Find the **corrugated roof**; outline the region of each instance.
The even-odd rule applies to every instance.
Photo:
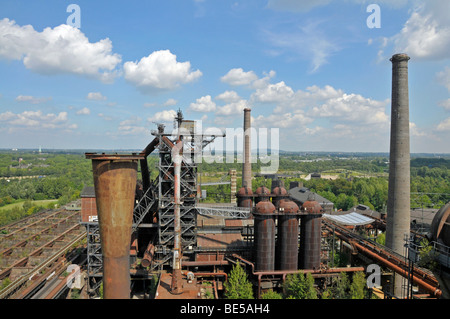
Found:
[[[346,225],[355,225],[353,226],[361,225],[365,225],[374,222],[374,219],[368,217],[355,212],[350,213],[341,215],[337,215],[323,214],[323,217],[331,220],[339,224]]]

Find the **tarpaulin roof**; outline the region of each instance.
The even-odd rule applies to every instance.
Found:
[[[323,217],[331,220],[337,223],[345,225],[353,225],[355,226],[360,225],[364,225],[372,223],[375,220],[373,219],[355,212],[352,212],[347,214],[337,215],[323,214]]]

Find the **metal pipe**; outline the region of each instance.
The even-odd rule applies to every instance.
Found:
[[[172,149],[172,158],[174,165],[174,244],[173,255],[174,253],[173,262],[173,271],[171,287],[171,293],[175,294],[179,294],[183,292],[182,286],[181,269],[181,232],[180,209],[181,204],[180,197],[181,196],[180,191],[181,184],[180,183],[181,173],[181,169],[182,157],[181,153],[183,142],[179,139],[175,146]]]
[[[137,177],[137,165],[138,160],[143,159],[143,155],[108,155],[86,154],[86,158],[92,160],[93,173],[100,232],[101,243],[103,262],[103,273],[104,299],[129,299],[130,295],[130,247],[132,224],[132,216],[133,212]]]

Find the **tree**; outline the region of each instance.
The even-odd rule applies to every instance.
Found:
[[[247,274],[244,269],[239,263],[239,260],[233,267],[229,275],[227,282],[224,283],[225,292],[224,294],[225,298],[230,299],[253,299],[253,294],[252,285],[247,278]]]
[[[365,295],[366,280],[365,277],[364,273],[360,271],[357,272],[353,274],[352,282],[350,286],[350,298],[353,299],[364,299]]]
[[[335,279],[334,296],[335,299],[347,299],[348,294],[347,293],[350,283],[347,273],[343,272],[341,272],[339,276]]]
[[[282,299],[282,295],[272,290],[269,290],[261,295],[261,299]]]
[[[299,272],[295,274],[288,274],[285,281],[284,285],[285,297],[289,299],[317,299],[317,293],[314,287],[314,279],[310,273],[305,276],[303,273]]]

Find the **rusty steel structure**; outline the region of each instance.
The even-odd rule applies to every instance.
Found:
[[[435,215],[432,221],[431,228],[431,240],[441,243],[446,246],[450,246],[450,201],[447,204],[441,207]]]
[[[278,228],[277,237],[277,269],[282,270],[298,270],[298,247],[299,225],[299,207],[293,201],[283,200],[279,203],[278,213],[279,211],[277,230]]]
[[[312,198],[303,204],[301,208],[302,212],[301,219],[300,241],[299,264],[299,269],[320,269],[321,238],[321,226],[322,222],[321,218],[323,210],[319,203],[315,201]]]
[[[130,244],[137,175],[138,160],[142,159],[142,155],[112,155],[87,153],[85,157],[92,160],[92,164],[101,242],[103,262],[103,275],[104,295],[105,299],[128,299],[130,295]]]
[[[275,269],[275,221],[276,207],[269,201],[260,201],[255,207],[253,214],[255,219],[254,230],[255,264],[257,271],[271,271]]]
[[[253,193],[250,187],[241,187],[237,193],[236,195],[237,199],[238,207],[242,207],[251,208],[253,207]]]

